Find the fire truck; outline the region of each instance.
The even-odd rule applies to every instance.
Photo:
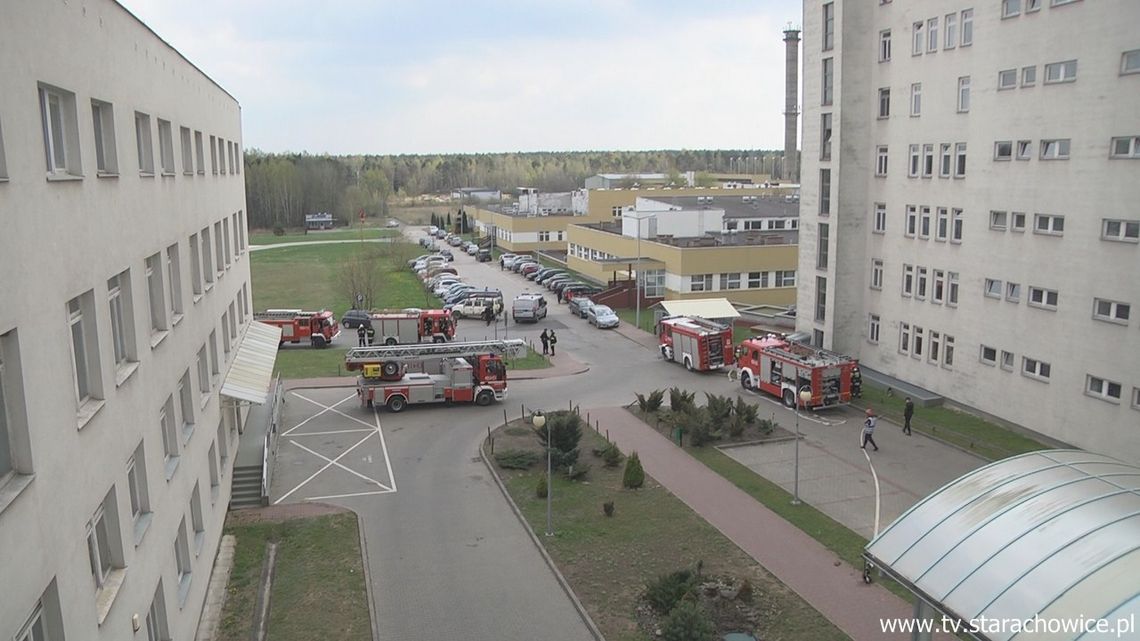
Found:
[[[668,361],[680,362],[690,371],[705,371],[714,370],[733,363],[732,328],[697,317],[676,316],[663,318],[659,323],[659,345],[662,356]]]
[[[332,312],[327,310],[313,311],[305,311],[298,309],[270,309],[253,314],[254,320],[283,328],[279,346],[287,342],[296,343],[308,339],[313,347],[320,348],[326,347],[340,334],[340,328]]]
[[[737,367],[734,371],[744,389],[763,391],[782,399],[786,406],[793,408],[800,391],[810,391],[810,401],[800,399],[800,407],[807,409],[820,409],[849,402],[853,393],[858,394],[858,362],[850,357],[789,340],[771,333],[764,337],[744,340],[736,349]]]
[[[357,391],[362,407],[386,406],[391,412],[400,412],[410,404],[466,402],[482,406],[507,398],[507,375],[503,357],[523,357],[527,352],[526,342],[521,339],[350,348],[345,357],[347,369],[361,372],[357,382]]]
[[[376,333],[375,343],[389,346],[407,343],[429,342],[440,343],[453,340],[455,335],[455,324],[448,310],[430,309],[428,310],[381,310],[370,313],[371,324]]]

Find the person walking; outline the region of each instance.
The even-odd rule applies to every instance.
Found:
[[[549,337],[548,333],[545,328],[540,335],[540,340],[542,344],[542,350],[543,355],[548,355],[550,348]]]
[[[557,341],[557,337],[554,331],[552,329],[549,334],[550,355],[552,356],[555,355],[555,348]]]
[[[905,401],[903,433],[908,436],[912,434],[911,425],[911,421],[914,414],[914,404],[910,397],[906,397]]]
[[[862,441],[861,448],[865,449],[868,442],[873,446],[875,451],[880,450],[872,437],[877,423],[877,418],[872,409],[866,409],[866,418],[862,433]]]
[[[488,327],[491,324],[494,318],[494,313],[492,308],[489,304],[484,308],[483,317]]]
[[[362,322],[358,327],[357,333],[358,335],[358,347],[366,347],[366,333],[367,331],[366,324]]]
[[[369,321],[366,327],[366,333],[368,347],[374,345],[375,334],[375,330]]]

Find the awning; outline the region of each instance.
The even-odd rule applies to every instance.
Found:
[[[249,325],[238,348],[221,390],[223,395],[261,405],[266,401],[281,335],[281,328],[252,320]]]
[[[668,316],[693,316],[711,320],[718,319],[736,318],[741,315],[726,298],[709,298],[703,299],[668,300],[654,304],[660,306]]]

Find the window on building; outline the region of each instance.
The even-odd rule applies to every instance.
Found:
[[[912,55],[921,55],[923,52],[925,43],[924,28],[924,21],[918,21],[913,23],[912,32]]]
[[[1140,49],[1127,51],[1122,53],[1121,69],[1120,74],[1127,74],[1140,73]],[[889,31],[888,36],[889,39]]]
[[[96,509],[91,519],[87,524],[86,536],[91,570],[97,590],[102,590],[114,571],[124,568],[123,552],[118,519],[117,502],[114,488],[112,488]]]
[[[943,270],[935,269],[932,272],[932,302],[939,304],[943,304],[945,297],[945,273]]]
[[[180,127],[180,143],[181,159],[184,175],[191,176],[194,174],[192,140],[190,128],[185,127]]]
[[[1015,358],[1013,353],[1005,350],[1000,350],[1000,365],[1001,369],[1012,372],[1014,369]]]
[[[225,140],[219,137],[217,140],[219,167],[219,173],[225,175],[227,172],[225,146]]]
[[[919,174],[921,162],[920,161],[920,148],[918,144],[913,144],[908,147],[909,154],[908,177],[917,177]]]
[[[888,168],[888,147],[884,145],[876,147],[876,176],[886,176]]]
[[[191,275],[192,290],[195,297],[195,303],[200,298],[203,292],[201,261],[202,254],[199,247],[199,239],[197,234],[192,234],[189,238],[189,248],[191,268]]]
[[[1003,282],[998,279],[994,279],[986,278],[984,282],[984,296],[999,299],[1002,297]]]
[[[829,224],[825,223],[819,223],[818,227],[817,244],[817,269],[827,269],[829,261]]]
[[[929,363],[937,365],[940,361],[941,357],[941,346],[942,342],[940,332],[932,330],[929,333],[929,347],[927,357]]]
[[[968,112],[970,108],[970,93],[971,81],[970,76],[958,77],[957,106],[957,112],[961,113]]]
[[[1034,233],[1059,236],[1064,234],[1064,216],[1058,215],[1034,214]]]
[[[821,150],[820,154],[821,160],[831,160],[832,127],[832,113],[825,113],[821,115]]]
[[[28,475],[32,473],[31,460],[28,443],[28,425],[23,409],[23,381],[21,376],[17,330],[12,330],[0,336],[0,491],[19,475]]]
[[[98,341],[94,309],[94,291],[89,291],[84,294],[70,300],[67,304],[68,321],[75,377],[75,388],[77,400],[81,410],[88,401],[102,399],[102,384],[100,372]]]
[[[910,327],[908,323],[900,323],[899,328],[899,347],[898,351],[903,354],[908,354],[910,350],[910,339],[911,335],[910,331]]]
[[[922,83],[912,83],[911,88],[910,115],[916,117],[921,115],[922,103]]]
[[[834,28],[835,8],[833,2],[829,2],[823,5],[823,38],[822,49],[825,51],[832,50],[834,43]]]
[[[774,271],[774,287],[795,287],[796,283],[796,271],[794,270]]]
[[[735,289],[741,289],[741,282],[740,273],[720,273],[720,282],[722,290]]]
[[[205,539],[205,529],[199,485],[196,481],[195,483],[190,500],[191,525],[193,529],[193,542],[195,556],[201,553]]]
[[[945,16],[944,22],[945,26],[944,49],[953,49],[957,44],[958,39],[957,18],[957,14],[953,13]]]
[[[1029,286],[1029,296],[1028,301],[1030,305],[1056,311],[1059,296],[1057,291],[1035,286]]]
[[[749,272],[748,277],[748,288],[752,289],[761,288],[769,288],[769,281],[768,272]]]
[[[1007,161],[1012,159],[1013,153],[1013,141],[996,141],[994,145],[994,159],[1000,161]]]
[[[928,268],[919,266],[916,271],[917,275],[915,293],[915,298],[919,300],[925,300],[927,294],[928,278]]]
[[[945,242],[949,234],[949,213],[947,208],[943,207],[938,207],[936,213],[935,240],[941,242]]]
[[[914,266],[909,264],[903,264],[902,296],[908,297],[913,295],[914,287]]]
[[[922,169],[922,178],[930,178],[933,176],[934,168],[934,148],[933,144],[923,144]]]
[[[644,296],[648,298],[659,298],[665,296],[665,270],[660,269],[654,270],[646,270],[643,279]]]
[[[951,146],[949,143],[942,143],[940,146],[940,152],[939,175],[940,178],[948,178],[951,174],[952,161]]]
[[[49,177],[74,176],[82,176],[82,171],[75,97],[74,93],[40,83],[38,88],[43,134],[47,173]]]
[[[167,618],[165,600],[161,577],[146,616],[147,641],[170,641],[169,627]]]
[[[1020,140],[1016,142],[1016,159],[1022,161],[1030,160],[1032,153],[1032,141],[1028,140]]]
[[[1005,297],[1007,301],[1019,304],[1021,292],[1021,286],[1019,283],[1011,282],[1006,282],[1006,292]]]
[[[194,131],[195,145],[195,155],[196,161],[195,168],[197,175],[204,175],[205,171],[204,149],[203,140],[203,134],[199,131]]]
[[[952,370],[954,364],[955,340],[953,336],[947,335],[943,335],[943,347],[942,366]]]
[[[212,379],[220,375],[221,365],[219,358],[217,335],[216,329],[210,332],[208,341]]]
[[[1050,140],[1041,140],[1041,146],[1040,156],[1042,160],[1068,159],[1070,150],[1070,139],[1054,139]]]
[[[872,259],[871,281],[870,286],[871,289],[882,290],[884,269],[884,261],[881,259]]]
[[[1077,76],[1077,60],[1069,60],[1060,62],[1046,64],[1044,72],[1044,84],[1054,84],[1075,81]]]
[[[208,452],[208,462],[211,497],[211,502],[215,501],[220,491],[220,480],[217,457],[217,447],[216,442],[212,442]]]
[[[178,527],[174,547],[178,587],[178,600],[180,605],[184,604],[188,595],[192,576],[192,564],[187,535],[185,518],[184,516]]]
[[[1003,231],[1007,230],[1008,220],[1007,212],[1001,211],[990,211],[990,229],[995,230]]]
[[[938,23],[939,19],[936,17],[927,20],[927,53],[935,53],[938,49],[938,37],[940,32]]]
[[[209,144],[211,160],[211,173],[215,175],[218,174],[218,164],[216,140],[216,136],[212,135],[209,138]]]
[[[869,319],[868,332],[867,336],[868,342],[875,344],[879,344],[880,334],[880,316],[875,314],[870,314]]]
[[[181,272],[179,247],[177,243],[168,247],[166,253],[166,275],[170,291],[169,306],[172,322],[177,323],[182,317],[183,311]]]
[[[162,264],[162,258],[160,254],[155,254],[145,260],[145,274],[147,283],[152,337],[152,346],[156,345],[156,337],[169,328],[166,312]]]
[[[964,143],[956,143],[955,148],[955,167],[954,178],[960,178],[965,177],[966,173],[966,158],[967,144],[963,142]]]
[[[174,175],[175,171],[175,165],[172,132],[172,127],[169,121],[157,119],[158,127],[160,151],[160,158],[163,175]]]
[[[9,178],[6,163],[4,148],[2,126],[0,126],[0,183],[7,182]]]
[[[998,86],[998,90],[1006,90],[1016,88],[1017,84],[1018,73],[1017,69],[1008,69],[1006,70],[999,71]]]
[[[928,206],[924,206],[919,210],[921,211],[919,229],[919,237],[922,239],[928,239],[930,235],[932,222],[931,217],[931,208]]]
[[[891,30],[880,30],[879,45],[879,62],[886,62],[891,60]]]
[[[1021,0],[1002,0],[1002,5],[1001,18],[1007,18],[1019,16],[1021,12]]]
[[[1140,220],[1112,219],[1102,219],[1102,226],[1101,239],[1104,240],[1126,242],[1136,242],[1140,241]]]
[[[1023,212],[1012,212],[1010,220],[1011,222],[1010,227],[1011,231],[1018,232],[1024,232],[1026,225],[1026,214]]]
[[[539,231],[538,234],[538,242],[550,242],[550,231]]]
[[[997,364],[997,349],[986,345],[981,345],[980,347],[979,360],[984,364],[993,366]]]
[[[973,9],[966,9],[961,12],[961,35],[960,46],[964,47],[972,45],[973,30],[972,26],[973,18]]]
[[[130,504],[133,523],[133,541],[136,546],[140,543],[150,522],[152,513],[149,500],[149,489],[144,448],[144,444],[141,440],[126,465]]]
[[[1112,138],[1110,147],[1111,151],[1110,157],[1115,158],[1128,158],[1135,159],[1140,158],[1140,136],[1125,136]]]
[[[878,94],[878,118],[883,119],[888,118],[890,114],[890,97],[891,91],[889,87],[884,88],[880,88]]]
[[[155,169],[150,115],[135,111],[136,147],[140,175],[153,176]]]
[[[1049,363],[1026,357],[1022,357],[1022,374],[1028,377],[1044,381],[1048,381],[1051,375],[1051,367]]]
[[[874,210],[874,218],[873,231],[874,233],[885,234],[887,226],[887,219],[886,203],[875,203]]]
[[[1110,402],[1117,403],[1121,400],[1122,392],[1122,384],[1105,379],[1090,374],[1086,376],[1086,393],[1091,396]]]
[[[117,175],[118,171],[113,110],[113,104],[93,99],[91,103],[97,168],[97,175]]]
[[[1041,4],[1042,0],[1026,0],[1025,5],[1025,13],[1029,13],[1037,11],[1041,8]]]
[[[215,268],[219,277],[224,273],[226,260],[224,248],[224,235],[221,220],[214,223],[215,259]]]
[[[1127,324],[1130,318],[1130,304],[1106,299],[1094,298],[1093,317],[1098,320],[1122,324]]]
[[[1036,66],[1034,65],[1026,66],[1021,68],[1021,87],[1029,87],[1035,85],[1036,81]]]
[[[951,232],[950,243],[961,243],[963,238],[963,229],[964,225],[963,210],[958,208],[952,208],[950,218]]]
[[[108,299],[111,327],[111,335],[115,368],[122,374],[128,368],[130,364],[138,360],[134,332],[133,309],[131,298],[130,271],[126,270],[108,280]]]
[[[822,80],[821,105],[827,106],[833,103],[833,79],[834,62],[832,57],[822,59]]]
[[[906,215],[904,231],[904,235],[908,237],[914,237],[917,233],[917,207],[913,205],[906,205]]]
[[[690,291],[696,292],[701,291],[711,291],[713,287],[712,278],[713,278],[712,274],[696,274],[690,276]]]
[[[956,307],[958,303],[959,283],[959,272],[947,272],[947,292],[946,305],[952,307]]]
[[[820,215],[830,215],[831,190],[831,169],[820,169],[820,180],[819,211]]]
[[[198,377],[198,382],[201,398],[202,404],[208,399],[211,388],[211,383],[206,346],[204,344],[197,354],[196,362]]]
[[[824,322],[826,318],[826,301],[827,281],[826,277],[816,276],[816,283],[815,312],[815,322]]]
[[[180,458],[180,446],[176,424],[175,409],[172,395],[168,396],[159,412],[159,424],[164,452],[165,477],[168,481],[173,475],[178,465]]]

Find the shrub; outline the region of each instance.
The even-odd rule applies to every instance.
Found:
[[[580,416],[568,411],[557,411],[545,415],[547,423],[541,428],[532,428],[535,434],[545,449],[548,445],[547,440],[548,431],[551,439],[552,455],[552,465],[560,469],[570,467],[577,462],[579,451],[578,447],[582,434],[582,420]]]
[[[620,450],[616,444],[611,443],[603,452],[602,456],[605,468],[615,468],[620,465],[624,457]]]
[[[737,598],[743,602],[751,602],[753,597],[753,587],[751,583],[748,579],[744,579],[742,582],[738,591]]]
[[[662,640],[667,641],[713,641],[715,632],[713,624],[709,617],[699,605],[691,600],[684,600],[671,611],[662,624]]]
[[[698,410],[689,414],[689,419],[688,430],[691,434],[690,441],[692,446],[701,447],[718,438],[719,434],[708,411]]]
[[[648,413],[648,398],[640,393],[635,393],[639,409],[643,413]]]
[[[273,229],[273,236],[284,236],[286,232],[283,226],[275,226]]]
[[[644,486],[645,475],[644,470],[640,462],[638,454],[634,451],[628,457],[623,474],[623,487],[630,489],[636,489]]]
[[[656,390],[651,392],[647,400],[647,407],[646,411],[651,412],[657,412],[662,406],[664,398],[664,390]]]
[[[670,408],[676,412],[685,412],[695,408],[695,393],[682,390],[675,386],[669,389],[670,403]]]
[[[733,411],[736,417],[740,419],[742,423],[746,425],[756,423],[758,415],[758,406],[747,403],[742,396],[737,398]]]
[[[694,591],[696,584],[696,578],[691,570],[685,569],[659,576],[647,584],[645,597],[650,606],[660,614],[667,614],[687,595]]]
[[[727,425],[729,435],[734,438],[742,435],[746,425],[746,423],[739,414],[733,414]]]
[[[773,421],[765,419],[760,419],[757,423],[757,428],[762,434],[767,435],[772,433],[776,425],[777,424]]]
[[[505,469],[515,469],[524,470],[538,462],[541,458],[540,454],[533,451],[514,449],[508,449],[495,453],[494,458],[499,467]]]
[[[727,396],[723,396],[712,394],[705,392],[707,398],[706,409],[711,419],[718,424],[726,422],[733,410],[733,404],[731,399]]]
[[[546,474],[542,474],[539,478],[536,484],[536,498],[543,499],[547,498],[549,489],[548,486]]]
[[[576,464],[568,467],[566,471],[566,476],[569,480],[576,481],[586,479],[591,467],[587,464]]]
[[[606,517],[610,517],[614,516],[615,506],[613,501],[608,501],[603,504],[603,511]]]

